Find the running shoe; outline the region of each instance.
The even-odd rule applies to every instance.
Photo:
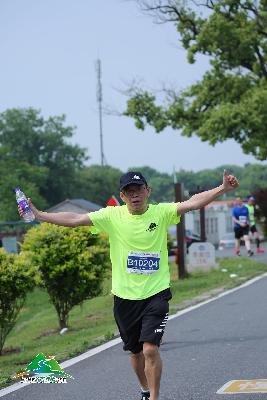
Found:
[[[254,252],[250,250],[248,252],[248,257],[249,257],[253,256]]]
[[[141,394],[142,398],[141,396],[141,400],[149,400],[150,396],[150,392],[149,391],[143,392],[142,390]]]
[[[260,248],[257,248],[256,252],[259,253],[264,253],[264,249],[259,247]]]

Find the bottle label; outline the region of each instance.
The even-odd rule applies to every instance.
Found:
[[[27,200],[20,200],[19,203],[18,203],[21,208],[23,213],[26,213],[30,211],[30,208],[28,203]]]

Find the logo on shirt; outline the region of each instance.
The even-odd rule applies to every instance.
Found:
[[[151,223],[146,231],[149,231],[150,232],[156,229],[158,225],[155,223]]]

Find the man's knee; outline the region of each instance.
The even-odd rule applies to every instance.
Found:
[[[143,353],[145,358],[148,359],[148,358],[153,359],[157,357],[159,353],[158,346],[154,344],[148,342],[144,342],[143,347]]]

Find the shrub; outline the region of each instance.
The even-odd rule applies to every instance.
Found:
[[[33,228],[26,234],[22,249],[23,253],[27,254],[34,266],[37,267],[40,273],[41,283],[46,289],[49,295],[50,299],[56,310],[58,317],[60,329],[68,326],[68,316],[71,309],[76,305],[80,304],[85,300],[96,296],[100,294],[103,281],[110,265],[109,256],[109,248],[106,236],[92,235],[88,227],[67,228],[45,223],[42,223],[39,227]]]
[[[6,252],[2,249],[0,249],[0,356],[2,353],[3,347],[7,336],[15,325],[19,312],[25,301],[27,293],[35,287],[35,276],[33,268],[29,264],[28,260],[22,255],[17,256]]]

